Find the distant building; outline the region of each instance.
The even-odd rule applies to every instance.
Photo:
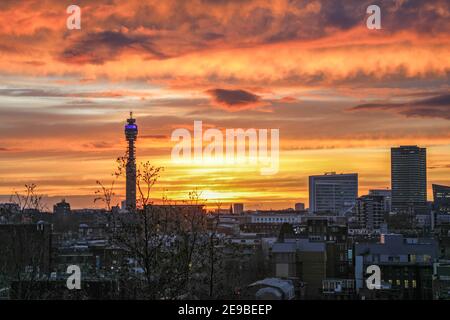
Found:
[[[297,211],[301,211],[305,210],[305,204],[303,203],[295,203],[295,210]]]
[[[392,200],[392,210],[398,212],[416,212],[426,210],[427,206],[427,188],[426,165],[426,149],[415,146],[400,146],[391,148],[391,178]]]
[[[340,215],[343,215],[351,211],[355,204],[356,199],[358,196],[358,176],[356,173],[344,174],[337,174],[333,172],[322,175],[309,176],[309,209],[312,213],[321,212],[329,212]]]
[[[242,203],[234,203],[233,206],[233,214],[242,214],[244,211],[244,204]]]
[[[350,273],[350,268],[352,264],[351,255],[349,256],[348,252],[352,248],[351,243],[348,238],[348,229],[346,225],[338,224],[328,220],[326,217],[308,217],[304,231],[300,231],[300,237],[306,237],[313,242],[323,242],[326,246],[326,274],[327,278],[348,278]]]
[[[450,186],[447,186],[434,184],[432,185],[433,193],[433,207],[436,213],[441,214],[450,214]]]
[[[65,199],[62,199],[62,201],[58,203],[55,204],[53,208],[53,212],[55,215],[64,216],[68,215],[71,213],[71,209],[70,204],[65,201]]]
[[[369,195],[365,195],[357,199],[355,207],[355,214],[357,222],[360,227],[369,231],[379,230],[385,221],[385,216],[386,212],[385,205],[385,198],[382,196]]]
[[[9,214],[19,213],[21,209],[19,205],[16,203],[0,203],[0,213],[11,213]]]
[[[432,298],[432,271],[433,263],[439,254],[439,250],[437,241],[433,239],[417,238],[406,238],[400,234],[382,234],[379,243],[355,243],[355,277],[357,289],[365,289],[365,272],[367,267],[371,265],[376,265],[380,267],[381,275],[381,280],[389,284],[393,290],[397,290],[400,294],[400,298],[405,299],[423,300]]]
[[[272,253],[275,272],[276,277],[291,279],[300,279],[306,288],[305,292],[306,298],[320,298],[322,290],[322,282],[326,277],[327,260],[326,253],[326,245],[322,242],[314,242],[307,239],[288,239],[284,242],[278,242],[273,244],[272,249]]]
[[[390,189],[372,189],[370,190],[369,191],[369,195],[372,196],[380,196],[384,197],[384,201],[385,209],[387,212],[391,212],[392,208],[392,193]]]
[[[303,217],[297,214],[275,213],[271,214],[269,213],[265,213],[263,214],[254,214],[250,216],[250,222],[253,223],[258,223],[277,224],[281,224],[286,223],[295,224],[300,222],[302,218]]]

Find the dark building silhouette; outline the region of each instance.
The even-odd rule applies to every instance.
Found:
[[[433,193],[433,205],[434,209],[437,213],[444,214],[450,214],[450,186],[447,186],[434,184],[432,185]]]
[[[66,215],[70,214],[71,210],[70,204],[65,201],[65,199],[62,199],[62,201],[58,203],[55,204],[53,208],[53,213],[56,215],[66,216]]]
[[[135,119],[133,119],[132,112],[130,112],[130,117],[127,121],[127,124],[125,126],[125,133],[126,139],[128,143],[128,148],[127,152],[128,154],[126,166],[126,209],[130,210],[134,210],[136,207],[136,170],[135,147],[135,142],[137,138],[138,130]]]
[[[396,291],[400,295],[396,298],[408,300],[432,299],[432,281],[433,263],[439,254],[439,248],[438,243],[435,239],[425,238],[408,238],[400,234],[382,234],[378,243],[370,242],[360,242],[355,244],[355,276],[356,284],[358,289],[363,289],[364,285],[364,273],[368,266],[373,265],[379,266],[381,271],[381,282],[386,284],[392,291]],[[369,290],[375,292],[380,290]]]
[[[13,224],[0,224],[0,271],[1,279],[7,281],[20,280],[27,278],[30,279],[36,279],[44,275],[48,275],[51,269],[52,245],[52,225],[43,221],[33,224],[29,223]]]
[[[391,148],[391,168],[392,202],[392,210],[398,212],[415,212],[426,210],[427,206],[427,195],[426,184],[427,180],[426,173],[426,149],[415,146],[400,146]]]
[[[368,195],[371,196],[382,196],[384,199],[384,203],[385,209],[387,212],[391,212],[392,206],[391,207],[392,200],[391,202],[392,197],[392,193],[390,189],[370,189]]]

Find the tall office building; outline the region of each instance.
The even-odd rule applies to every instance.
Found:
[[[134,210],[136,207],[136,170],[135,147],[135,142],[137,138],[138,130],[135,119],[133,119],[132,112],[130,112],[130,117],[127,121],[127,124],[125,126],[125,134],[128,144],[126,170],[126,209],[130,210]]]
[[[309,176],[309,209],[312,213],[317,212],[329,212],[341,215],[351,211],[355,204],[356,199],[358,196],[358,176],[356,173],[344,174],[337,174],[333,172],[322,175]]]
[[[391,179],[392,201],[392,210],[398,212],[419,212],[427,209],[426,160],[426,149],[415,146],[400,146],[391,148]]]

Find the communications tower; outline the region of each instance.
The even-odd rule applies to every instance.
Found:
[[[136,170],[135,147],[135,142],[137,138],[138,130],[136,123],[136,119],[133,118],[132,112],[130,112],[130,117],[131,118],[127,119],[127,123],[125,126],[125,136],[128,143],[127,157],[126,168],[126,209],[131,210],[136,210]]]

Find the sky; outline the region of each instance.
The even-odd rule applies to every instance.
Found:
[[[297,202],[308,202],[308,176],[328,172],[359,173],[359,195],[366,194],[370,188],[390,188],[390,147],[402,145],[418,145],[427,149],[428,198],[432,200],[431,183],[450,185],[450,5],[448,1],[394,0],[371,1],[359,0],[272,1],[246,0],[127,1],[1,0],[0,5],[0,200],[6,201],[14,191],[21,191],[25,183],[37,183],[39,193],[44,194],[49,207],[64,197],[76,208],[103,206],[93,202],[97,179],[108,185],[112,181],[116,158],[124,153],[126,146],[123,128],[131,109],[138,123],[137,162],[149,161],[165,168],[151,195],[156,201],[164,196],[174,200],[187,199],[189,191],[197,188],[209,204],[243,202],[248,209],[276,209],[292,207]],[[194,121],[202,121],[204,128],[280,129],[280,170],[274,175],[260,175],[260,167],[253,165],[224,165],[220,163],[178,164],[171,161],[171,133],[178,128],[192,130]],[[381,30],[370,30],[366,27],[367,7],[376,3],[381,9]],[[66,9],[71,3],[81,7],[81,30],[68,30]],[[115,185],[115,203],[124,198],[124,182],[122,178]]]

